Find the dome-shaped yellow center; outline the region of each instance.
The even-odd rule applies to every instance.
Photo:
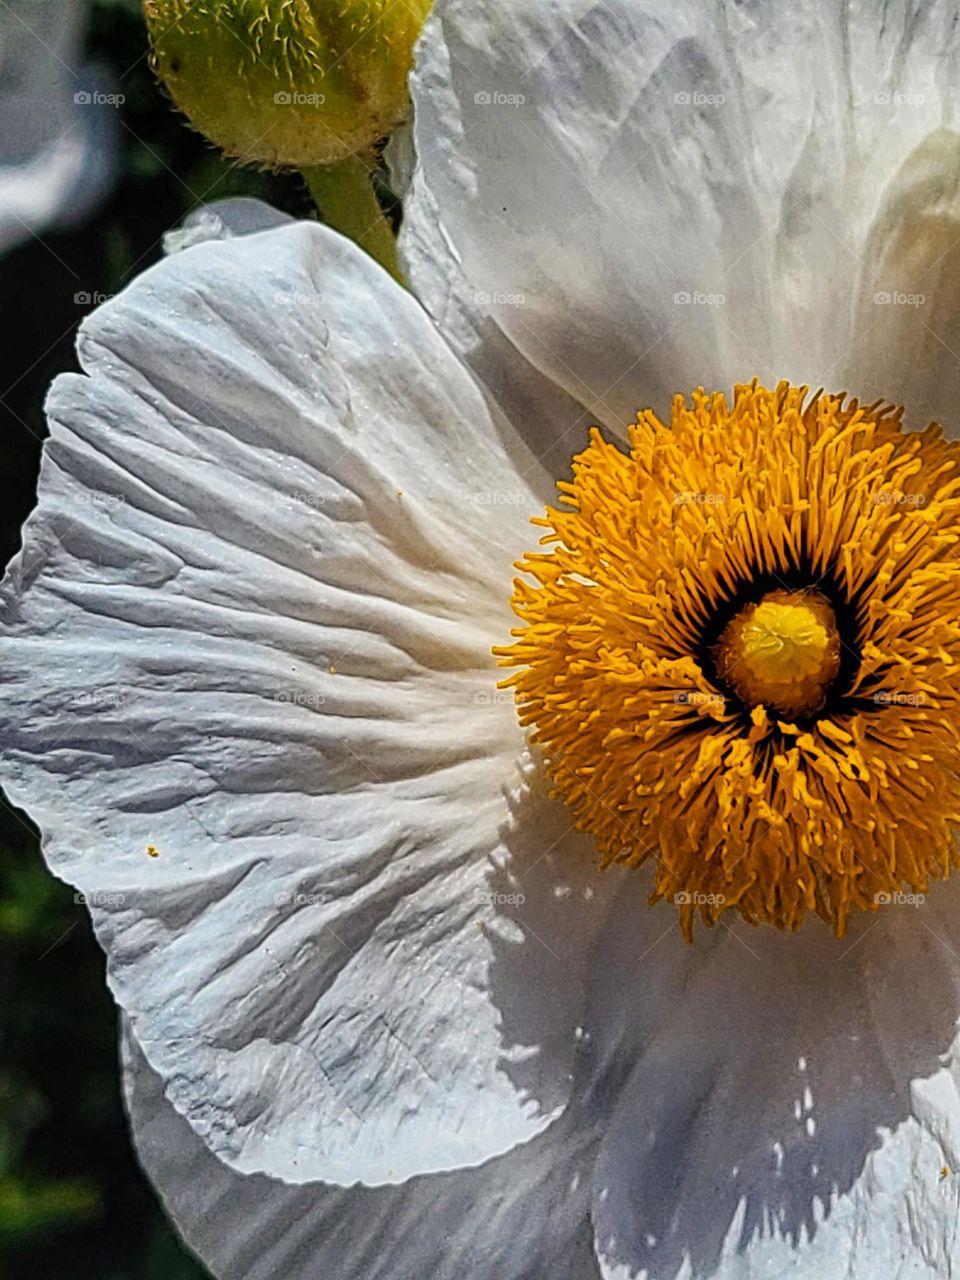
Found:
[[[746,606],[727,624],[714,651],[718,673],[748,707],[764,706],[787,716],[808,715],[823,706],[827,690],[840,670],[840,645],[834,612],[825,597],[817,592],[774,591],[757,603]]]

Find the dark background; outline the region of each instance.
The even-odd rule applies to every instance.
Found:
[[[53,878],[43,865],[33,830],[22,815],[0,806],[0,1280],[198,1280],[206,1274],[180,1247],[138,1166],[129,1140],[119,1092],[116,1015],[104,983],[104,961],[72,889]],[[77,293],[111,295],[160,256],[160,236],[199,203],[234,194],[258,195],[296,215],[312,208],[297,176],[272,176],[231,167],[178,117],[151,76],[139,0],[100,0],[93,6],[88,43],[96,58],[112,70],[114,89],[126,97],[119,110],[120,169],[113,195],[81,230],[68,234],[44,233],[0,260],[3,338],[0,348],[0,490],[0,565],[18,549],[20,525],[34,503],[46,388],[57,372],[75,368],[75,328],[91,306],[76,302]]]

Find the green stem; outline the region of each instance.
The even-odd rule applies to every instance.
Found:
[[[303,170],[303,176],[325,223],[357,243],[402,284],[406,284],[399,264],[393,232],[381,209],[373,187],[370,166],[361,156],[353,156],[334,165]]]

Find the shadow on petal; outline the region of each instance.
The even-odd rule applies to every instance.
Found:
[[[574,1113],[530,1142],[483,1166],[413,1179],[394,1187],[337,1187],[318,1182],[294,1186],[263,1175],[241,1175],[220,1162],[164,1097],[162,1082],[151,1070],[127,1027],[123,1039],[125,1098],[138,1155],[186,1242],[222,1280],[392,1280],[460,1280],[540,1280],[545,1266],[554,1280],[600,1280],[591,1245],[588,1213],[589,1175],[602,1129],[598,1118]]]
[[[503,1055],[499,1066],[541,1115],[567,1105],[571,1075],[564,1080],[549,1063],[570,1062],[583,1035],[595,949],[625,875],[621,868],[601,873],[592,840],[573,829],[570,813],[562,803],[548,798],[548,783],[537,765],[527,760],[522,786],[507,796],[508,817],[500,829],[500,857],[487,874],[487,905],[490,915],[482,924],[491,940],[493,958],[490,973],[491,1000],[498,1013]]]
[[[752,1265],[782,1268],[842,1219],[841,1237],[850,1244],[902,1204],[898,1221],[908,1222],[913,1182],[939,1180],[939,1164],[955,1160],[947,1135],[960,1105],[955,1089],[937,1091],[943,1122],[934,1126],[937,1158],[902,1170],[878,1192],[875,1224],[860,1182],[874,1154],[905,1124],[916,1125],[914,1083],[938,1073],[955,1037],[960,977],[960,882],[935,886],[921,906],[895,904],[855,919],[846,938],[839,941],[816,919],[792,936],[733,924],[720,939],[701,936],[693,947],[699,959],[645,1045],[613,1119],[595,1175],[594,1216],[598,1250],[610,1277],[742,1277],[748,1253]],[[648,966],[636,970],[638,1004],[642,1010],[646,987],[670,985],[677,947],[651,952]],[[822,1274],[846,1275],[848,1260],[840,1247],[825,1262]],[[637,955],[650,923],[638,920]],[[842,1198],[856,1191],[854,1206]]]

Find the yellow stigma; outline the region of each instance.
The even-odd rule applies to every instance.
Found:
[[[781,384],[773,391],[754,383],[736,386],[732,404],[720,393],[675,397],[669,427],[649,411],[639,414],[625,449],[594,431],[560,489],[561,501],[532,522],[541,529],[540,547],[520,560],[512,603],[519,620],[511,643],[496,650],[521,717],[578,829],[593,835],[602,865],[654,863],[652,900],[673,903],[688,939],[696,915],[710,925],[724,912],[791,930],[814,911],[842,934],[850,912],[900,903],[906,886],[919,896],[960,862],[960,443],[944,440],[939,427],[905,431],[899,410]]]
[[[764,706],[790,716],[805,716],[819,709],[824,703],[827,690],[840,669],[840,642],[833,610],[821,593],[775,591],[737,613],[724,630],[715,651],[718,672],[749,707]]]

